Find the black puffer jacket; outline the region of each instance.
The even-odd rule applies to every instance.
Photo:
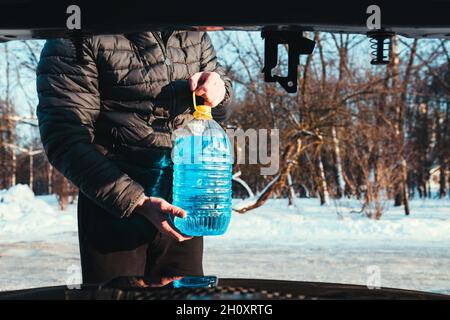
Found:
[[[225,115],[225,107],[231,100],[231,83],[218,63],[210,38],[206,33],[175,31],[165,39],[157,32],[109,36],[96,36],[85,40],[83,47],[86,63],[80,64],[76,62],[75,48],[69,40],[48,40],[42,52],[37,72],[37,86],[39,101],[37,112],[42,141],[50,162],[80,189],[86,196],[111,213],[119,217],[130,215],[139,199],[145,194],[166,197],[171,177],[170,151],[171,147],[171,132],[192,116],[192,97],[186,79],[200,71],[214,71],[220,74],[226,85],[227,93],[222,104],[213,109],[213,117],[220,118]]]

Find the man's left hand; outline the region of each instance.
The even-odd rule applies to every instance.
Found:
[[[212,107],[215,107],[222,102],[225,96],[226,91],[224,82],[221,78],[219,74],[215,72],[199,72],[191,76],[188,80],[191,91],[195,92],[196,95],[203,97],[205,101],[205,105],[208,105]]]

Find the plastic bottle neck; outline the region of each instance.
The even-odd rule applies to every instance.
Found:
[[[193,115],[195,119],[204,120],[208,120],[212,119],[211,107],[206,105],[197,105],[196,102],[196,96],[194,91],[193,94],[193,105],[195,110],[193,114]]]

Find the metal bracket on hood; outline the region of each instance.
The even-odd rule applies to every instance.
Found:
[[[261,35],[265,42],[264,67],[262,71],[266,82],[277,82],[289,93],[295,93],[297,90],[297,82],[298,74],[299,56],[301,54],[310,54],[313,52],[315,45],[315,41],[307,38],[303,37],[303,32],[287,30],[262,30]],[[288,73],[286,77],[275,75],[272,74],[272,70],[278,65],[278,44],[285,44],[288,48]]]

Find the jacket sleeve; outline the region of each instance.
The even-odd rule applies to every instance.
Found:
[[[231,103],[232,97],[232,85],[231,80],[226,74],[224,69],[217,60],[216,53],[209,35],[205,32],[202,36],[201,42],[202,46],[201,63],[201,71],[217,72],[225,83],[226,93],[223,101],[219,105],[212,109],[213,118],[220,121],[226,119],[227,110],[227,106]]]
[[[132,213],[139,200],[144,197],[143,187],[121,171],[116,165],[102,154],[93,143],[94,135],[94,124],[100,113],[100,99],[97,68],[91,44],[87,40],[83,45],[86,63],[81,65],[76,62],[75,49],[71,41],[62,39],[47,41],[42,51],[37,70],[37,89],[39,102],[37,108],[37,114],[42,142],[50,163],[80,189],[86,196],[117,217],[126,217]]]

